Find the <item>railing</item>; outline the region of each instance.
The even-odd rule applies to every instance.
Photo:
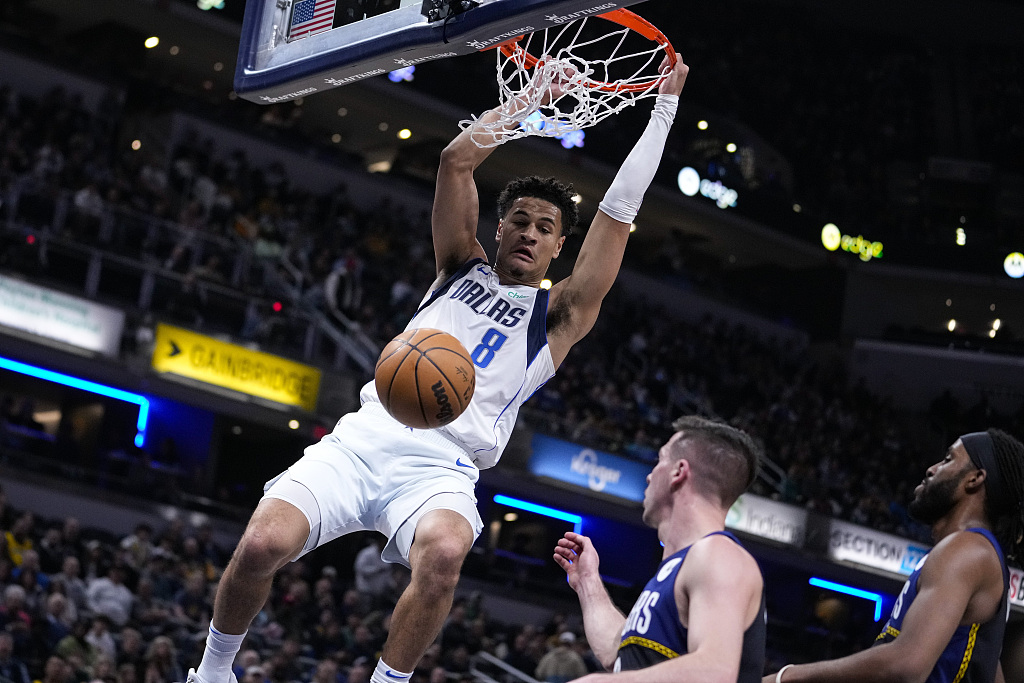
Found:
[[[201,332],[229,335],[304,360],[341,369],[348,360],[364,373],[372,372],[380,348],[353,321],[333,312],[341,327],[319,310],[303,304],[299,290],[272,276],[278,261],[258,258],[250,241],[208,233],[121,207],[106,207],[97,215],[76,211],[70,191],[46,191],[25,179],[14,184],[0,207],[0,231],[6,234],[8,244],[23,243],[35,250],[31,257],[6,259],[9,267],[41,280],[48,280],[65,288],[145,316],[164,317]],[[221,282],[185,273],[203,264],[213,254],[229,259]],[[279,298],[289,302],[284,311],[272,311],[271,302]]]
[[[539,683],[536,679],[515,668],[493,655],[485,651],[481,651],[472,656],[469,670],[476,680],[482,683],[510,683],[515,680],[524,683]],[[498,669],[504,674],[501,681],[492,677],[481,670],[481,664],[485,664]]]

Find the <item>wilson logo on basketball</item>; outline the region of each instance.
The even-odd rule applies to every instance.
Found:
[[[434,395],[437,402],[439,411],[436,416],[439,421],[443,421],[451,417],[454,413],[450,400],[441,381],[439,381],[430,387]]]

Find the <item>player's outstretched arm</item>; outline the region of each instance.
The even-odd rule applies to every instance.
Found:
[[[500,120],[508,121],[506,128],[511,129],[520,125],[509,118],[508,107],[527,106],[524,102],[513,101],[503,107],[498,107],[485,113],[453,140],[441,153],[432,212],[432,232],[438,276],[447,277],[469,259],[477,257],[484,258],[486,254],[476,237],[479,218],[479,199],[474,177],[475,169],[485,161],[496,148],[493,144],[502,140],[502,128],[488,131],[488,125]],[[553,85],[540,101],[545,102],[560,94],[559,86]],[[478,143],[492,145],[481,147]]]
[[[898,637],[891,642],[876,646],[842,659],[790,667],[782,674],[782,683],[924,683],[933,669],[956,629],[964,620],[973,600],[985,595],[988,601],[997,604],[1002,590],[1002,571],[988,541],[978,534],[963,532],[946,538],[932,550],[918,579],[918,594],[909,607]],[[776,674],[763,678],[763,683],[776,683]]]
[[[659,88],[659,94],[647,128],[622,165],[608,190],[586,235],[571,275],[552,288],[549,319],[562,321],[557,328],[549,329],[548,339],[555,366],[559,365],[573,345],[589,332],[595,322],[603,300],[616,279],[625,249],[631,223],[637,215],[644,196],[658,168],[688,70],[678,54],[675,67],[670,67],[667,57],[662,64],[662,72],[667,74]]]
[[[489,155],[494,148],[479,148],[471,140],[472,128],[459,134],[442,152],[436,182],[431,221],[437,273],[440,279],[448,277],[465,262],[476,257],[485,258],[485,252],[476,237],[479,218],[479,201],[477,188],[473,175],[475,170]]]
[[[616,658],[619,641],[625,617],[613,603],[600,577],[599,570],[599,557],[589,538],[572,532],[567,532],[554,549],[554,560],[566,572],[569,585],[575,590],[579,597],[587,640],[598,659],[606,668],[611,668]]]
[[[576,683],[609,683],[735,683],[739,673],[744,632],[758,617],[763,583],[759,568],[753,558],[736,543],[722,536],[710,536],[694,545],[676,579],[675,596],[677,606],[687,605],[688,653],[646,668],[615,674],[596,674],[579,679]]]

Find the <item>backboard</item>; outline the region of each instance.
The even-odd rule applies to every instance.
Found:
[[[243,98],[261,104],[285,102],[409,66],[494,48],[503,42],[525,34],[638,3],[643,0],[403,0],[398,7],[373,16],[357,17],[348,24],[335,16],[339,7],[360,7],[368,3],[351,0],[247,0],[234,83],[235,91]]]

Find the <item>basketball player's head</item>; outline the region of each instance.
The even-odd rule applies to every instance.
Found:
[[[961,436],[947,451],[945,458],[928,469],[924,480],[915,490],[915,496],[909,507],[910,513],[922,523],[933,524],[945,517],[960,505],[968,504],[972,501],[982,502],[984,513],[1008,555],[1017,556],[1024,547],[1024,444],[1002,430],[991,429]]]
[[[543,278],[551,260],[558,257],[566,236],[573,233],[579,218],[578,209],[572,198],[574,193],[571,185],[565,185],[553,178],[541,178],[535,175],[512,180],[498,197],[498,211],[499,223],[496,237],[498,244],[496,264],[511,275],[526,281]]]
[[[660,511],[682,483],[684,470],[689,472],[688,480],[694,494],[725,512],[756,479],[759,467],[760,449],[747,433],[729,425],[695,416],[687,416],[676,420],[672,425],[676,432],[659,452],[658,463],[649,475],[644,504],[644,521],[653,527],[658,524]]]

